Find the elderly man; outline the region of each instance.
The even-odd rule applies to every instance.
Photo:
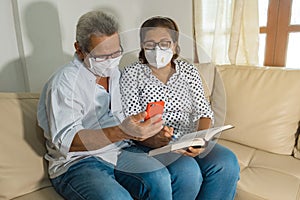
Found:
[[[39,125],[43,128],[48,152],[45,157],[49,162],[49,175],[56,190],[67,199],[131,199],[130,194],[114,179],[114,169],[113,165],[116,161],[118,153],[121,149],[131,144],[130,139],[143,140],[159,132],[162,127],[162,121],[157,121],[161,116],[154,117],[149,121],[142,123],[145,112],[130,118],[122,119],[118,82],[119,78],[118,63],[122,53],[122,48],[120,44],[118,33],[118,25],[113,17],[102,12],[94,11],[84,15],[79,19],[76,36],[74,60],[55,73],[46,84],[42,92],[38,109],[38,117]],[[119,127],[119,121],[123,121]]]

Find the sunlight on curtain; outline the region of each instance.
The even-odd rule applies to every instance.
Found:
[[[258,0],[193,0],[194,10],[194,20],[195,38],[197,45],[197,49],[204,49],[207,55],[210,55],[212,62],[216,64],[245,64],[258,65],[258,48],[259,34],[258,11]],[[198,55],[200,63],[201,56]]]

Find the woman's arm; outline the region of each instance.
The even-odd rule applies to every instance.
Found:
[[[198,124],[198,130],[203,130],[211,128],[212,121],[211,118],[209,118],[203,117],[199,119]]]

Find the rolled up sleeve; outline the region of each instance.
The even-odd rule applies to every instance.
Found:
[[[84,129],[82,124],[83,110],[83,105],[80,100],[76,97],[74,93],[70,87],[63,87],[63,89],[52,88],[48,93],[46,108],[48,116],[47,115],[49,126],[49,131],[50,139],[55,148],[59,150],[62,155],[66,156],[71,146],[73,139],[78,131]]]

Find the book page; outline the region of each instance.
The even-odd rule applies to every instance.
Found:
[[[150,157],[151,156],[172,151],[186,148],[190,146],[206,146],[208,141],[210,140],[216,135],[220,133],[225,130],[233,128],[233,126],[231,125],[225,125],[227,126],[216,127],[209,129],[199,131],[190,133],[183,136],[176,141],[173,142],[163,147],[151,150],[149,153]]]
[[[231,125],[224,125],[226,126],[217,127],[209,129],[208,130],[204,138],[206,142],[207,141],[208,141],[212,139],[215,135],[220,133],[225,130],[233,128],[233,126]]]
[[[207,141],[208,141],[214,136],[220,132],[224,130],[225,130],[229,129],[233,127],[232,125],[225,125],[227,126],[215,127],[208,129],[203,130],[194,132],[184,135],[175,142],[187,141],[191,141],[196,138],[203,138]]]
[[[172,150],[182,149],[190,146],[204,146],[206,142],[205,142],[203,138],[194,138],[190,140],[178,141],[175,143],[171,144],[172,146]]]

